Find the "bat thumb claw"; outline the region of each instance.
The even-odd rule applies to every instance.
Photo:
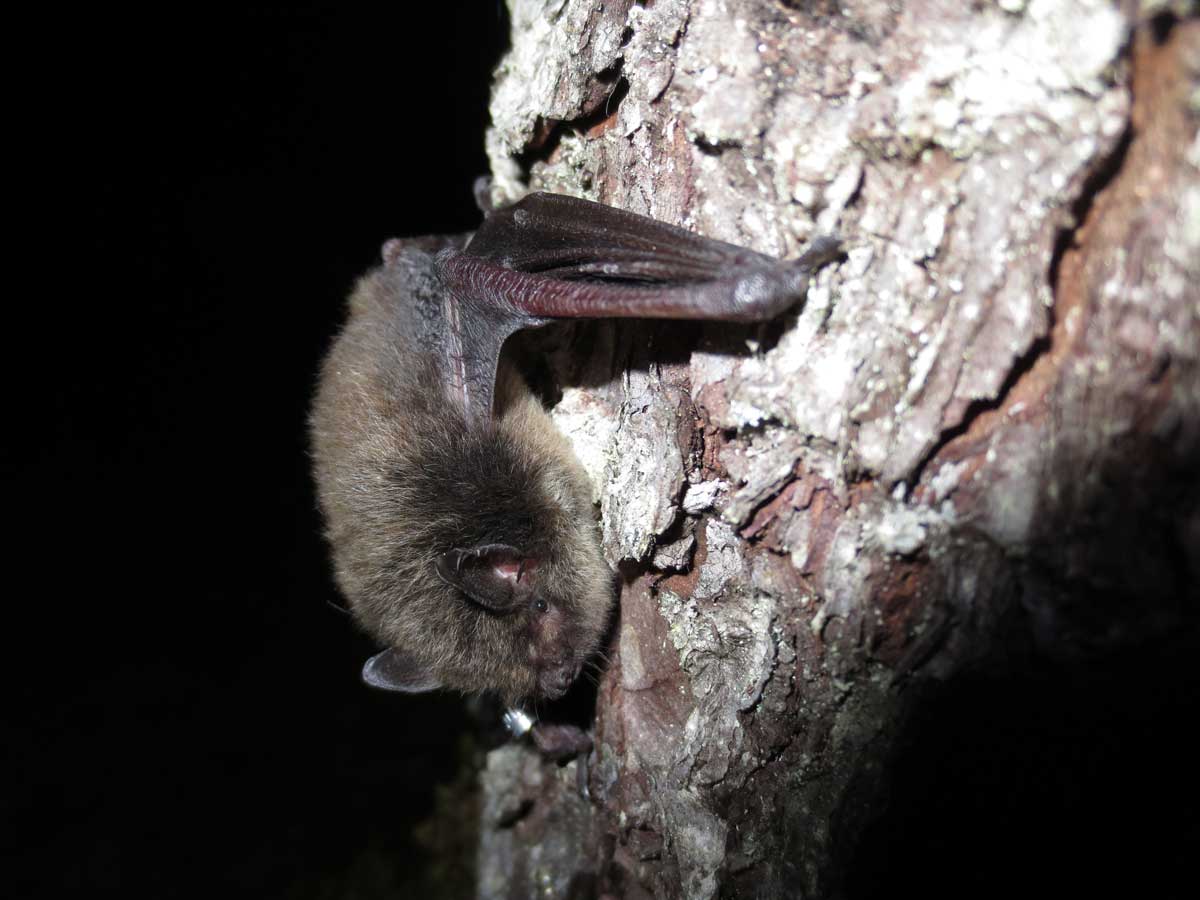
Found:
[[[809,271],[815,271],[823,266],[844,256],[843,246],[840,236],[833,234],[815,237],[796,262]]]

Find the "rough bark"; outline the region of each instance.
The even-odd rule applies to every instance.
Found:
[[[594,478],[608,557],[623,575],[619,622],[599,687],[586,797],[577,789],[578,762],[559,769],[518,744],[493,752],[483,779],[480,896],[836,896],[847,846],[876,799],[884,761],[924,688],[1029,642],[1052,655],[1093,654],[1195,621],[1200,559],[1200,140],[1200,26],[1183,4],[1000,0],[996,2],[794,2],[510,0],[514,45],[497,73],[488,143],[497,202],[540,188],[600,200],[780,256],[794,256],[811,235],[839,232],[848,258],[821,273],[802,308],[768,327],[595,324],[556,332],[551,363],[563,390],[554,414]]]

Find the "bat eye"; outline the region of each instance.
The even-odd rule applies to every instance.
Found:
[[[532,605],[535,611],[543,614],[549,610],[549,605],[547,601],[539,597],[534,599]]]

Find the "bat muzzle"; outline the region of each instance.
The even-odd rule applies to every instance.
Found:
[[[580,663],[573,661],[564,661],[539,670],[537,678],[539,694],[546,699],[553,700],[563,697],[580,674]]]

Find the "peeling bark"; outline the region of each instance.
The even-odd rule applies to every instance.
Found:
[[[563,389],[554,413],[597,485],[606,551],[623,576],[619,622],[594,709],[595,748],[585,773],[552,767],[518,745],[494,752],[484,777],[480,896],[716,897],[834,897],[902,725],[930,687],[1026,644],[1060,657],[1089,656],[1195,624],[1200,558],[1200,158],[1200,23],[1178,5],[1040,0],[987,3],[783,2],[512,0],[513,49],[498,70],[488,145],[498,203],[536,188],[592,198],[781,256],[795,256],[808,237],[837,231],[848,245],[848,260],[819,274],[804,305],[780,322],[757,327],[601,323],[560,330],[551,364]],[[587,800],[573,787],[586,775]]]

